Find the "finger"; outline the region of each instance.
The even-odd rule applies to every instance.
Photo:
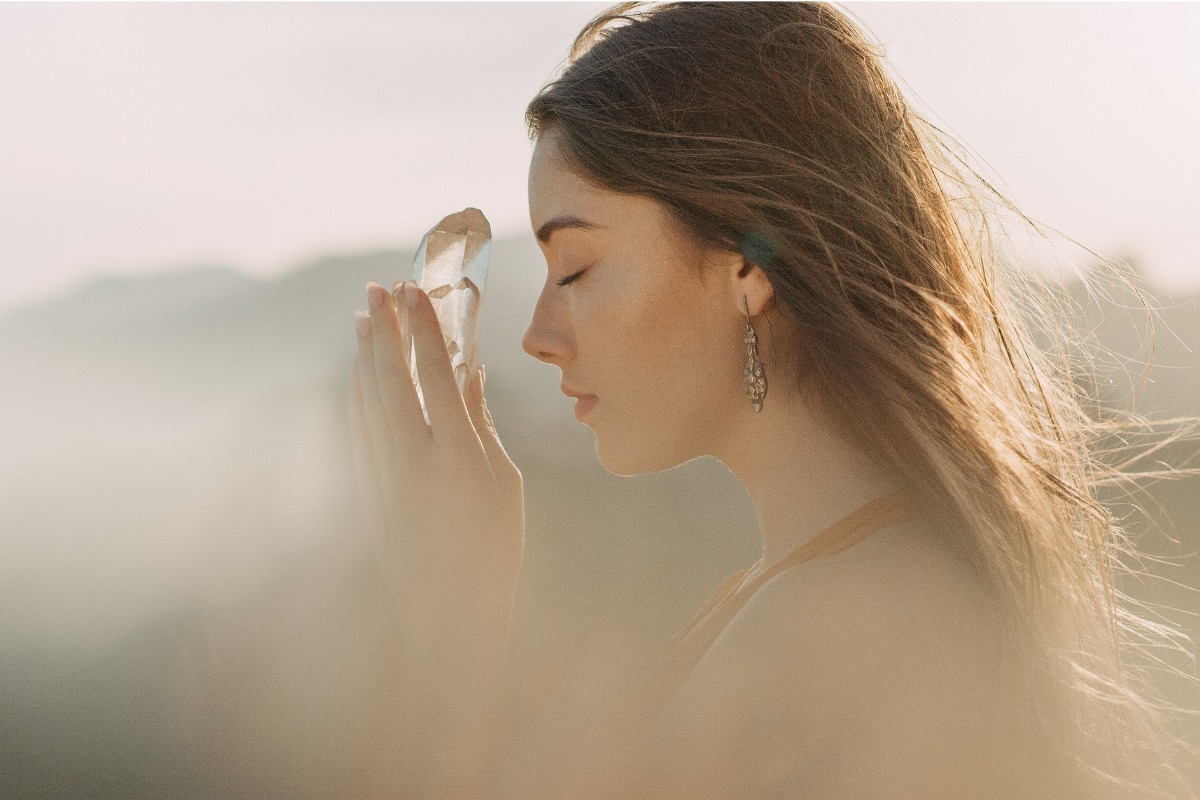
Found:
[[[397,282],[393,287],[392,296],[399,320],[401,353],[409,373],[410,381],[416,386],[416,381],[412,356],[412,337],[407,308],[404,303],[403,283]]]
[[[392,297],[399,322],[400,336],[400,349],[408,376],[408,383],[412,385],[418,411],[421,415],[424,426],[423,431],[428,434],[429,430],[428,416],[424,409],[416,369],[410,320],[402,289],[403,283],[399,281],[393,285]]]
[[[431,435],[422,415],[419,401],[410,373],[406,350],[404,349],[397,311],[393,298],[382,286],[372,282],[368,286],[368,293],[374,372],[384,414],[401,457],[411,457],[421,445],[430,441]]]
[[[366,428],[377,470],[381,476],[381,481],[393,468],[394,445],[392,435],[382,403],[376,377],[376,371],[373,367],[375,360],[373,340],[368,316],[359,311],[356,315],[356,332],[358,344],[359,378],[361,396]]]
[[[470,423],[464,400],[458,388],[451,366],[451,362],[432,303],[426,294],[413,283],[407,282],[402,293],[406,300],[407,315],[415,347],[417,370],[433,435],[436,441],[447,441],[453,446],[470,447],[478,442]]]
[[[371,545],[375,548],[377,555],[382,555],[387,527],[387,518],[379,472],[376,465],[363,407],[360,373],[361,368],[359,358],[355,357],[349,388],[348,409],[352,447],[361,500],[363,505]]]
[[[521,474],[506,452],[495,428],[493,420],[487,408],[485,396],[484,369],[480,367],[473,371],[466,386],[466,405],[474,427],[479,437],[495,478],[502,491],[507,495],[522,492]]]

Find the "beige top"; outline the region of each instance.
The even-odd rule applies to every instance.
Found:
[[[912,511],[903,492],[895,491],[869,502],[811,538],[769,568],[748,581],[747,577],[759,564],[733,574],[725,580],[689,624],[674,639],[666,652],[652,671],[647,682],[643,710],[655,714],[662,709],[681,686],[721,633],[758,590],[781,572],[810,560],[836,554],[852,546],[878,530],[911,517]]]

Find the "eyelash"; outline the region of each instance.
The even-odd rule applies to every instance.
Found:
[[[585,270],[581,270],[577,272],[567,276],[557,282],[557,285],[561,287],[567,286],[581,276]]]

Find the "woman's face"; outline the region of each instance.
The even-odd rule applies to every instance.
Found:
[[[577,402],[576,415],[594,431],[599,461],[612,473],[627,475],[662,470],[706,454],[718,452],[721,438],[732,428],[730,415],[750,408],[742,388],[744,315],[739,317],[734,277],[743,260],[736,254],[703,249],[682,235],[665,207],[653,200],[617,193],[595,186],[566,168],[552,130],[539,137],[530,168],[529,193],[532,226],[547,261],[547,277],[522,343],[529,355],[561,368],[563,390],[595,397]]]

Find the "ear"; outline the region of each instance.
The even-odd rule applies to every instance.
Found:
[[[774,290],[765,272],[756,264],[748,260],[740,254],[735,254],[738,262],[736,271],[733,277],[734,300],[739,314],[744,315],[748,312],[751,318],[758,316],[774,304]]]
[[[751,318],[758,316],[774,305],[774,289],[762,268],[739,252],[733,250],[711,249],[705,256],[705,268],[700,271],[701,279],[710,290],[715,288],[722,297],[718,300],[722,304],[728,303],[733,313],[742,318],[748,313]]]

